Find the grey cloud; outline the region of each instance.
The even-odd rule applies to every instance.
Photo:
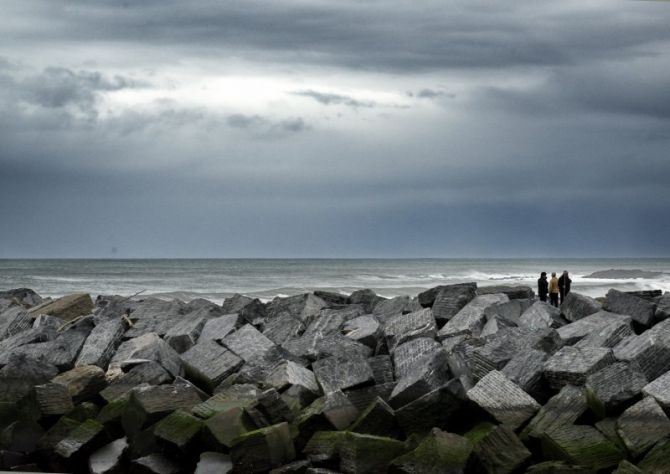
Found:
[[[417,92],[409,91],[406,94],[410,97],[416,97],[422,99],[436,100],[442,97],[446,97],[452,99],[456,97],[456,94],[448,92],[442,90],[438,90],[426,88],[415,91]]]
[[[349,96],[331,93],[327,93],[311,90],[303,90],[292,92],[293,95],[311,98],[324,105],[342,105],[354,108],[372,108],[378,105],[373,101],[362,101]]]

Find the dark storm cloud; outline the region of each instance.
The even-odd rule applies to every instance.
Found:
[[[324,105],[342,105],[354,108],[374,108],[377,104],[373,101],[361,101],[345,95],[331,93],[327,93],[311,90],[304,90],[302,91],[298,91],[292,92],[293,95],[307,97],[311,98]]]

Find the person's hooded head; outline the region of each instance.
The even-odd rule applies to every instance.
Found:
[[[552,272],[551,276],[554,277],[556,277],[556,272]]]
[[[546,278],[547,274],[546,272],[541,272],[541,278]]]

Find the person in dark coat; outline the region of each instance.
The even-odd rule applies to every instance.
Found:
[[[549,285],[547,280],[547,276],[546,272],[541,272],[540,278],[537,280],[538,286],[538,295],[541,302],[546,302],[547,300]]]
[[[569,277],[568,271],[566,269],[558,280],[558,284],[560,293],[560,303],[562,304],[565,298],[569,293],[571,288],[571,284],[572,280]]]

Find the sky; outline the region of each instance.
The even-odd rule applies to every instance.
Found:
[[[0,28],[0,258],[34,257],[577,257],[670,256],[670,2],[625,0],[479,1],[230,0],[226,1],[2,0]]]

